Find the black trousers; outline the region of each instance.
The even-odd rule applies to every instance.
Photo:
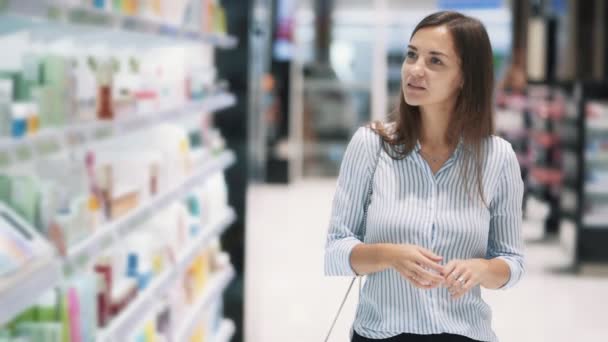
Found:
[[[460,335],[447,334],[421,335],[404,333],[390,338],[384,339],[371,339],[363,337],[359,335],[355,331],[351,342],[377,342],[381,341],[390,342],[475,342],[477,341]]]

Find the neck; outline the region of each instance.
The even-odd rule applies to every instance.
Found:
[[[447,133],[448,127],[451,117],[451,111],[446,108],[442,108],[437,106],[420,107],[421,119],[421,133],[420,140],[422,145],[432,149],[441,149],[446,147],[450,144],[447,140]]]

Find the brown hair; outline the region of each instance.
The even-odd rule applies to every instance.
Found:
[[[487,33],[482,23],[478,20],[456,12],[442,11],[427,16],[418,24],[411,35],[410,39],[422,28],[433,27],[445,25],[451,34],[456,52],[460,58],[463,81],[463,86],[458,96],[447,132],[447,141],[451,144],[456,144],[462,136],[463,142],[462,154],[463,160],[460,172],[464,179],[465,190],[470,190],[468,176],[472,166],[475,171],[476,184],[480,198],[487,206],[484,196],[482,184],[482,141],[494,133],[493,96],[494,87],[493,58],[491,44]],[[403,159],[414,149],[419,138],[421,129],[421,120],[418,106],[411,106],[405,102],[403,90],[401,86],[398,106],[389,118],[387,123],[375,122],[371,128],[384,139],[384,150],[395,159]]]

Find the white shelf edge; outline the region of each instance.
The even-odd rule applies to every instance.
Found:
[[[607,189],[602,186],[598,187],[598,185],[596,184],[586,184],[584,189],[585,193],[586,196],[601,197],[608,197],[608,189]]]
[[[608,229],[608,215],[602,214],[585,214],[582,219],[583,223],[583,226],[588,229],[599,230],[604,230]]]
[[[164,272],[152,281],[151,285],[136,297],[120,315],[113,320],[107,328],[105,328],[98,339],[98,341],[112,341],[124,339],[130,332],[151,309],[158,304],[158,298],[167,293],[170,289],[175,280],[179,278],[191,264],[196,257],[196,253],[206,246],[213,238],[222,234],[234,220],[236,216],[233,209],[228,209],[220,220],[209,225],[208,229],[202,228],[205,230],[191,243],[186,252],[172,268]]]
[[[230,266],[213,276],[211,280],[209,280],[204,293],[195,306],[190,310],[182,324],[177,330],[175,341],[187,341],[197,324],[205,308],[207,308],[211,301],[221,295],[235,276],[235,270]]]
[[[47,291],[59,285],[62,277],[60,266],[56,259],[51,258],[51,262],[47,259],[41,260],[39,258],[24,266],[30,269],[24,273],[22,268],[18,274],[11,276],[0,277],[0,327],[9,322],[22,312],[35,304],[38,299]]]
[[[55,138],[62,141],[67,139],[67,136],[76,132],[85,132],[111,128],[117,131],[125,130],[128,135],[135,130],[141,130],[163,122],[198,115],[202,112],[215,112],[223,109],[228,108],[236,103],[236,99],[234,95],[230,93],[220,93],[222,94],[213,95],[203,100],[194,101],[190,102],[179,108],[163,111],[157,114],[142,115],[124,119],[119,119],[111,121],[98,121],[78,123],[59,128],[56,127],[46,128],[33,135],[20,138],[0,138],[0,151],[11,152],[22,147],[30,146],[40,140]],[[121,134],[116,135],[112,135],[104,140],[120,138]],[[95,143],[96,141],[92,139],[82,144],[86,146],[90,143]]]
[[[594,153],[585,152],[585,158],[587,162],[594,163],[608,163],[608,152]]]
[[[211,342],[230,342],[231,338],[235,335],[236,329],[235,325],[233,321],[229,319],[224,319],[222,322],[220,327],[217,333],[211,338]]]
[[[147,203],[138,207],[119,219],[97,229],[97,231],[89,237],[68,250],[68,254],[64,261],[69,265],[76,265],[79,259],[84,257],[89,258],[95,254],[101,253],[104,248],[104,241],[109,239],[113,240],[121,233],[126,233],[125,229],[133,229],[132,224],[154,213],[157,209],[162,208],[179,199],[191,191],[192,187],[216,172],[225,169],[234,163],[235,159],[234,153],[230,151],[225,151],[218,157],[213,157],[213,160],[207,162],[196,172],[174,189],[162,194],[157,195]]]
[[[227,209],[222,218],[218,222],[214,222],[203,228],[203,232],[195,240],[189,248],[179,256],[180,261],[177,268],[178,276],[181,276],[194,261],[202,249],[209,243],[211,239],[217,236],[221,236],[223,233],[236,218],[236,214],[233,209]]]
[[[121,26],[138,26],[146,29],[131,29],[119,28],[120,32],[146,35],[152,38],[156,37],[161,38],[180,39],[186,41],[203,43],[226,49],[235,47],[238,43],[238,39],[228,34],[199,32],[164,22],[159,18],[148,18],[95,8],[92,4],[89,6],[64,4],[57,0],[9,0],[7,8],[0,14],[20,16],[33,18],[37,24],[42,22],[104,30],[115,31],[117,24]],[[66,22],[65,18],[61,21],[54,19],[48,18],[48,13],[52,11],[63,16],[68,12],[76,11],[102,17],[113,25],[112,26],[81,22]]]

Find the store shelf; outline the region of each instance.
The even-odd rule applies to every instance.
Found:
[[[199,255],[201,250],[206,246],[213,237],[219,236],[236,220],[236,215],[233,209],[230,209],[223,215],[221,220],[212,224],[205,228],[203,233],[198,237],[195,240],[189,248],[184,251],[184,252],[180,257],[180,262],[177,268],[177,273],[183,273],[194,261]]]
[[[183,323],[177,330],[174,341],[187,341],[199,322],[202,314],[206,308],[210,305],[212,300],[218,298],[227,287],[234,277],[236,272],[231,268],[229,268],[212,277],[206,287],[205,292],[198,302],[188,313],[183,321]]]
[[[546,120],[561,120],[564,116],[567,109],[564,103],[557,101],[550,101],[539,101],[532,105],[530,109],[531,113],[540,118]]]
[[[122,35],[122,38],[130,39],[135,43],[143,38],[166,40],[192,42],[212,45],[227,49],[235,47],[238,42],[236,38],[225,34],[215,33],[206,33],[188,29],[175,25],[164,23],[160,19],[139,17],[119,13],[84,5],[69,5],[65,1],[51,0],[5,0],[0,2],[0,13],[4,16],[3,21],[12,21],[10,26],[16,29],[33,28],[40,28],[49,31],[50,27],[61,33],[71,32],[75,35],[91,34],[86,29],[104,30],[106,34],[114,36]]]
[[[184,119],[195,116],[199,116],[202,112],[211,113],[234,105],[236,100],[234,95],[226,93],[211,96],[204,100],[191,102],[181,107],[155,114],[141,115],[108,121],[97,121],[70,125],[63,128],[53,128],[45,129],[36,134],[18,139],[8,138],[0,139],[0,153],[6,153],[12,156],[11,160],[22,160],[18,155],[25,149],[30,150],[31,157],[53,153],[65,148],[76,147],[80,145],[88,147],[99,140],[100,132],[113,132],[112,137],[117,137],[154,126],[160,123]],[[48,144],[57,146],[49,149]],[[81,138],[75,138],[76,134]]]
[[[32,261],[22,268],[15,275],[0,277],[0,326],[5,324],[26,309],[34,305],[41,295],[59,284],[62,276],[59,262],[55,259],[46,259]]]
[[[608,215],[604,214],[596,213],[598,214],[585,214],[582,219],[583,225],[586,229],[590,229],[607,230],[608,232]]]
[[[138,228],[138,224],[151,217],[161,209],[189,194],[191,190],[216,172],[227,168],[233,164],[235,160],[235,154],[230,151],[226,151],[204,164],[187,179],[174,189],[158,195],[147,203],[138,207],[116,221],[101,227],[93,234],[89,237],[68,250],[68,254],[66,258],[66,263],[71,266],[75,266],[84,261],[90,259],[102,252],[107,247],[119,239],[133,230]]]
[[[192,242],[184,254],[179,258],[177,263],[170,269],[165,271],[151,282],[150,286],[137,296],[135,300],[117,317],[112,322],[100,335],[97,341],[118,341],[122,340],[132,332],[134,326],[138,326],[142,319],[148,313],[158,304],[158,300],[171,291],[176,280],[181,278],[198,254],[210,243],[213,238],[222,234],[236,218],[234,210],[229,209],[223,214],[221,219],[203,228],[203,232]],[[228,270],[224,275],[226,278],[230,277],[232,271]],[[212,285],[210,289],[215,289]]]
[[[545,185],[549,185],[553,186],[561,184],[563,177],[563,173],[560,169],[554,168],[548,168],[534,167],[531,171],[530,176],[533,180],[540,184]]]
[[[559,144],[560,138],[557,134],[550,133],[538,131],[533,131],[532,133],[531,131],[531,136],[534,142],[540,146],[541,146],[546,149],[550,148],[558,144]]]
[[[595,184],[591,183],[585,185],[585,195],[590,197],[604,199],[608,199],[608,187],[604,184]]]
[[[603,118],[601,119],[588,119],[586,129],[590,132],[594,133],[605,134],[608,130],[608,120],[607,118]]]
[[[228,319],[224,319],[226,320],[223,320],[219,329],[217,333],[211,338],[211,342],[230,342],[232,338],[235,333],[236,329],[234,322]]]
[[[608,165],[608,154],[607,152],[595,153],[586,152],[585,157],[587,161],[587,162],[591,163],[596,164]]]
[[[525,130],[524,116],[522,112],[523,111],[519,111],[507,109],[497,109],[495,115],[495,123],[496,127],[500,127],[500,130],[511,133],[519,135],[524,135],[526,131]]]

